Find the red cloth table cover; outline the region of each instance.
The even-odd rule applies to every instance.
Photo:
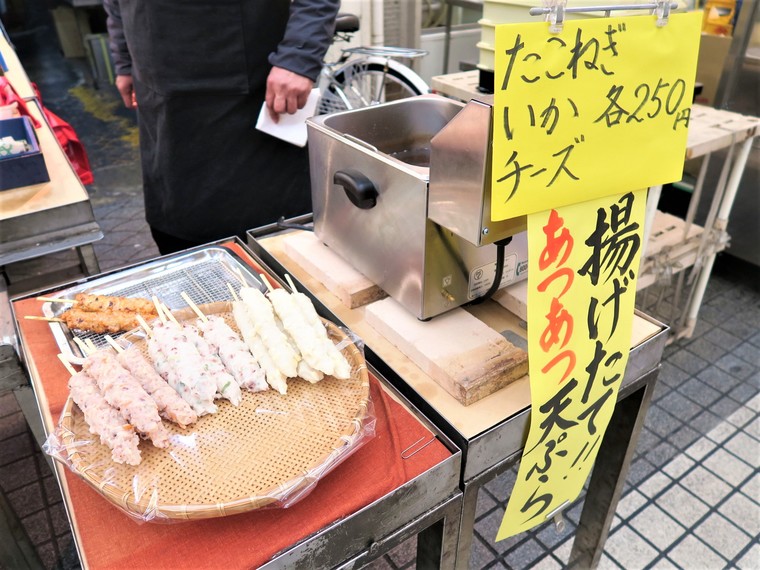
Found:
[[[330,524],[359,510],[444,460],[451,453],[437,440],[406,459],[400,457],[403,451],[416,443],[429,440],[434,436],[402,406],[381,389],[377,380],[370,376],[371,393],[376,419],[376,436],[320,481],[313,491],[304,499],[287,509],[267,509],[226,517],[170,524],[138,523],[110,504],[74,473],[64,469],[64,483],[68,490],[70,515],[87,566],[94,569],[151,568],[251,568],[259,566],[277,554]],[[31,298],[13,302],[25,349],[37,374],[36,390],[45,392],[37,395],[44,413],[56,424],[68,396],[68,373],[57,358],[58,349],[48,324],[43,321],[25,320],[25,315],[40,315],[42,302]],[[233,243],[226,245],[259,271],[243,249]]]

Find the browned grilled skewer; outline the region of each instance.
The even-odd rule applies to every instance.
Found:
[[[139,313],[145,317],[157,316],[156,309],[152,301],[145,299],[80,293],[75,296],[75,304],[74,308],[84,311],[93,312],[126,312]]]
[[[85,311],[78,309],[70,309],[60,314],[59,317],[69,328],[83,330],[93,332],[98,334],[111,333],[111,334],[131,330],[139,326],[139,322],[135,316],[139,313],[120,311],[96,312]]]

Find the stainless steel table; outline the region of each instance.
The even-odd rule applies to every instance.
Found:
[[[296,281],[296,285],[334,318],[344,323],[363,339],[368,360],[449,437],[463,451],[460,484],[464,497],[456,564],[457,568],[467,568],[470,558],[477,498],[480,487],[519,461],[528,428],[530,401],[527,376],[466,408],[441,389],[409,359],[364,321],[363,308],[348,309],[316,279],[287,256],[282,243],[283,235],[274,225],[249,232],[249,245],[256,255],[278,275],[288,274]],[[572,553],[573,565],[584,568],[594,567],[599,561],[656,380],[660,359],[666,342],[667,327],[640,313],[634,319],[634,335],[630,357],[614,415],[597,460]],[[473,314],[500,332],[507,330],[519,332],[519,321],[501,306],[490,301],[469,309]]]
[[[35,130],[50,178],[49,182],[0,191],[0,221],[2,228],[0,235],[0,267],[13,263],[73,248],[77,249],[81,270],[86,276],[99,272],[98,262],[91,244],[96,241],[102,239],[103,235],[95,219],[87,192],[77,176],[44,117],[29,80],[0,25],[0,51],[8,68],[5,76],[21,98],[25,100],[32,117],[39,122],[40,127]]]
[[[418,536],[417,568],[454,568],[463,494],[459,486],[461,467],[461,452],[446,435],[423,415],[416,406],[390,384],[369,364],[368,368],[378,381],[381,388],[404,407],[420,425],[445,447],[447,452],[443,460],[435,462],[424,471],[357,511],[330,524],[274,556],[263,568],[352,568],[368,563],[411,537]],[[49,364],[58,350],[52,332],[49,337],[38,330],[33,335],[30,326],[48,326],[38,321],[26,321],[22,316],[27,311],[37,309],[36,296],[53,294],[69,286],[86,284],[94,290],[122,272],[150,265],[157,279],[159,290],[164,268],[169,271],[178,254],[144,262],[55,288],[35,292],[12,300],[14,319],[18,328],[23,360],[33,386],[46,436],[55,428],[51,409],[62,405],[50,389],[60,378],[51,378]],[[96,496],[91,498],[78,494],[79,502],[72,498],[69,481],[74,477],[60,463],[54,462],[54,469],[63,492],[64,502],[83,567],[91,567],[82,547],[88,537],[81,529],[78,514],[100,508],[104,517],[115,516],[114,524],[124,524],[124,517],[114,511],[105,499]],[[208,244],[230,248],[243,259],[258,265],[254,271],[269,269],[247,251],[237,237]],[[241,521],[234,532],[256,532],[242,514],[235,517]],[[403,461],[418,448],[410,446],[395,461]],[[208,546],[223,553],[224,544]],[[105,548],[111,545],[91,545],[90,548]],[[139,527],[146,530],[155,525],[146,524]],[[222,286],[220,296],[227,290]],[[380,479],[386,474],[378,473]]]

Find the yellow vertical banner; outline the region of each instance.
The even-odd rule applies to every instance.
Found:
[[[491,211],[493,220],[503,220],[611,194],[621,189],[637,189],[679,180],[682,174],[701,28],[701,12],[671,14],[666,25],[656,26],[656,16],[642,15],[566,20],[560,33],[551,34],[545,22],[497,25],[495,41],[494,116]]]
[[[530,429],[514,487],[496,541],[529,529],[547,520],[556,509],[578,497],[593,464],[616,403],[618,389],[623,379],[630,348],[637,275],[641,251],[646,189],[557,208],[528,215],[528,348],[532,407]]]

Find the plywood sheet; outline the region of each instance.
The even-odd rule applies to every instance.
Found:
[[[516,347],[497,331],[463,309],[455,309],[426,322],[419,321],[392,298],[388,298],[368,305],[365,312],[366,322],[412,360],[422,370],[462,404],[467,406],[497,391],[526,374],[528,370],[527,353]]]
[[[353,309],[386,297],[386,293],[366,277],[347,263],[344,259],[324,245],[314,233],[305,231],[286,235],[283,240],[283,249],[287,255],[317,279],[348,308]]]

